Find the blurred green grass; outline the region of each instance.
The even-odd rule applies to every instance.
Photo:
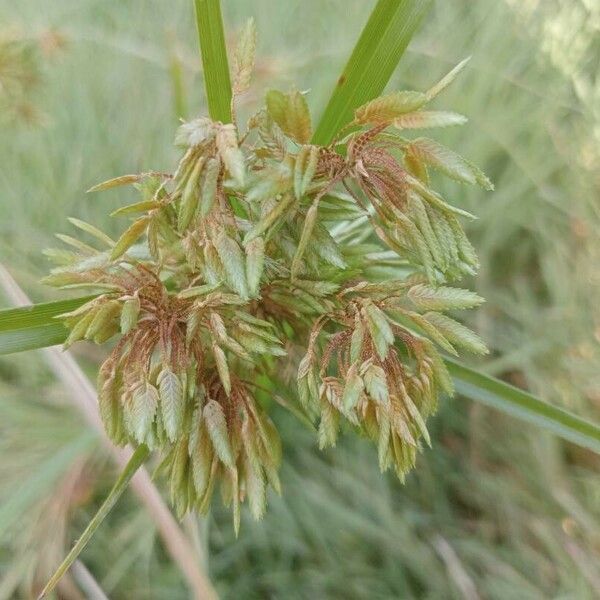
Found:
[[[245,514],[240,539],[234,542],[227,512],[215,507],[210,519],[210,574],[223,598],[594,598],[600,596],[600,487],[597,458],[508,418],[458,399],[445,403],[431,424],[434,448],[425,452],[405,485],[378,473],[372,450],[360,441],[345,439],[335,451],[317,452],[314,436],[281,410],[274,411],[285,441],[284,499],[273,497],[265,521],[256,525]],[[451,184],[441,191],[480,217],[469,232],[483,262],[480,275],[470,282],[488,301],[472,323],[494,351],[481,367],[589,418],[600,419],[599,316],[600,79],[600,8],[590,0],[459,0],[437,3],[389,86],[423,89],[461,58],[474,55],[466,75],[446,93],[443,106],[466,114],[471,121],[460,130],[446,131],[447,142],[484,167],[498,189],[490,196]],[[51,244],[54,231],[68,232],[67,215],[119,229],[105,215],[125,200],[120,193],[85,196],[84,191],[98,181],[127,172],[171,169],[175,156],[171,140],[177,124],[169,66],[175,56],[182,69],[188,116],[205,112],[191,4],[185,1],[56,0],[50,3],[0,0],[0,23],[38,41],[54,31],[65,41],[63,50],[41,53],[42,81],[30,98],[42,116],[41,124],[8,123],[0,131],[0,259],[36,301],[55,296],[37,282],[47,268],[41,250]],[[77,444],[84,429],[37,353],[0,358],[0,598],[28,598],[96,508],[115,475],[93,449],[75,459],[66,451]],[[373,3],[356,0],[292,0],[280,2],[236,0],[223,4],[230,33],[250,15],[256,16],[260,44],[256,101],[266,86],[309,88],[310,106],[317,117]],[[126,497],[82,557],[110,598],[186,598],[185,585],[155,536],[152,524],[133,497]],[[85,346],[78,355],[92,374],[96,356]],[[47,463],[55,466],[55,477],[44,478]],[[72,588],[63,597],[78,597]]]

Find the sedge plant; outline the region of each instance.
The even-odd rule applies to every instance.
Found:
[[[255,519],[264,516],[269,486],[281,494],[278,471],[282,458],[282,441],[268,414],[269,397],[295,383],[298,401],[286,402],[304,423],[314,426],[320,448],[334,446],[340,431],[353,431],[376,444],[380,469],[393,468],[401,481],[415,465],[421,445],[431,443],[425,422],[435,411],[440,397],[455,391],[443,354],[457,355],[458,350],[486,354],[484,342],[447,312],[476,308],[484,299],[457,285],[462,276],[477,274],[478,258],[463,229],[463,220],[475,218],[434,191],[438,174],[492,191],[492,183],[473,163],[431,138],[413,132],[465,124],[465,116],[435,108],[437,99],[467,65],[465,60],[425,91],[395,91],[364,102],[330,141],[314,133],[306,92],[266,90],[264,104],[243,124],[236,113],[237,100],[250,88],[256,44],[255,24],[249,20],[239,36],[231,71],[231,103],[224,108],[182,124],[174,137],[182,156],[172,172],[153,171],[116,177],[94,187],[91,193],[131,184],[139,191],[139,201],[117,209],[112,215],[131,220],[116,240],[88,222],[70,218],[80,236],[58,234],[68,247],[45,252],[56,265],[45,283],[68,289],[82,288],[98,294],[58,317],[69,331],[65,347],[84,339],[112,345],[98,375],[98,408],[108,435],[115,444],[137,446],[131,462],[93,522],[44,591],[49,591],[75,558],[141,463],[155,450],[162,457],[158,471],[168,480],[172,502],[180,518],[188,511],[207,512],[217,488],[232,510],[234,530],[239,530],[241,504],[246,500]]]
[[[456,347],[483,354],[486,347],[477,335],[444,313],[478,306],[483,300],[471,291],[448,285],[466,273],[475,274],[478,259],[462,228],[461,219],[473,216],[447,202],[431,187],[430,168],[463,183],[493,188],[479,168],[431,138],[410,136],[411,131],[463,124],[465,116],[428,107],[463,68],[464,62],[425,92],[397,91],[377,98],[356,109],[354,121],[327,146],[311,144],[312,126],[305,93],[268,90],[264,105],[242,126],[235,117],[235,101],[249,88],[254,59],[255,29],[251,20],[243,29],[236,49],[232,77],[234,123],[223,123],[204,116],[182,124],[174,140],[183,154],[173,173],[150,172],[117,177],[91,188],[95,192],[132,183],[139,191],[139,201],[117,209],[113,216],[133,219],[116,241],[89,223],[70,218],[72,224],[97,243],[59,234],[70,249],[48,250],[47,255],[59,264],[45,280],[52,285],[100,290],[102,294],[60,317],[70,331],[65,347],[85,338],[100,344],[117,339],[98,376],[99,409],[108,435],[117,444],[144,444],[165,456],[161,468],[169,481],[172,500],[180,517],[188,510],[207,511],[216,486],[232,506],[235,530],[239,527],[241,502],[246,499],[255,518],[263,516],[268,485],[279,492],[280,436],[257,397],[258,380],[274,384],[296,372],[300,409],[317,425],[320,448],[335,445],[340,427],[351,427],[377,444],[381,470],[393,466],[401,479],[414,466],[421,442],[430,443],[425,421],[435,410],[440,394],[454,391],[439,350],[456,354]],[[387,263],[404,275],[389,280],[378,271]],[[347,222],[368,223],[369,227],[349,228]]]

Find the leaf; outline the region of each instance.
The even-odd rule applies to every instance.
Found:
[[[239,34],[237,46],[234,54],[233,67],[233,74],[232,81],[234,94],[238,95],[244,92],[249,88],[255,61],[256,43],[256,29],[254,19],[250,17],[247,21]]]
[[[180,378],[167,367],[163,367],[157,379],[159,389],[161,413],[163,423],[167,436],[172,443],[179,437],[182,429],[185,404],[185,400],[183,387]]]
[[[226,123],[231,122],[231,85],[220,5],[219,0],[194,0],[199,41],[201,53],[205,89],[208,103],[209,113],[212,119]]]
[[[449,86],[459,74],[465,67],[470,60],[471,57],[467,57],[457,65],[446,75],[436,84],[426,92],[427,99],[430,101],[442,92],[445,88]]]
[[[263,237],[257,237],[246,244],[245,248],[246,258],[246,274],[250,297],[255,297],[259,294],[260,284],[264,266],[265,250],[265,243]]]
[[[180,438],[172,449],[173,457],[170,472],[170,491],[171,501],[175,506],[178,517],[181,519],[186,511],[187,500],[188,468],[189,459],[187,449],[187,438]]]
[[[542,400],[529,393],[504,382],[479,372],[452,359],[444,359],[455,383],[458,394],[475,401],[480,402],[516,418],[547,430],[570,442],[600,454],[600,427],[595,423],[584,419],[576,415]]]
[[[87,193],[97,192],[121,186],[126,185],[132,184],[137,182],[145,176],[142,174],[129,174],[120,176],[110,179],[98,184],[87,190]]]
[[[314,242],[311,246],[321,258],[330,264],[340,269],[345,269],[347,265],[336,242],[326,228],[321,224],[317,222],[315,225],[312,233]]]
[[[235,468],[235,463],[230,443],[225,414],[221,405],[216,401],[211,399],[207,403],[203,410],[203,414],[206,424],[207,430],[213,445],[215,452],[223,464],[231,469]]]
[[[446,214],[463,216],[469,219],[476,219],[476,217],[470,213],[459,208],[446,203],[442,197],[436,192],[430,189],[418,179],[413,177],[406,173],[405,178],[406,183],[416,192],[427,201],[429,205],[441,211]]]
[[[453,288],[442,286],[434,288],[424,284],[418,284],[411,287],[407,293],[408,297],[419,309],[436,311],[441,310],[464,309],[473,308],[482,304],[485,300],[472,291],[459,288]]]
[[[409,206],[412,217],[426,243],[426,245],[437,266],[443,268],[444,263],[443,258],[443,251],[435,233],[432,228],[426,208],[420,196],[411,190],[408,191]]]
[[[206,295],[216,290],[221,286],[221,282],[216,283],[204,284],[203,285],[190,287],[183,290],[177,294],[177,297],[181,299],[194,298],[192,297],[202,296]]]
[[[476,354],[488,354],[488,350],[482,339],[475,333],[460,323],[451,318],[439,313],[433,312],[429,312],[422,316],[444,335],[443,336],[451,342],[468,350]]]
[[[240,521],[241,517],[240,510],[239,476],[237,468],[235,468],[230,470],[227,474],[231,481],[232,495],[233,506],[232,507],[232,514],[235,537],[239,537]]]
[[[436,128],[441,128],[450,126],[461,125],[468,121],[467,117],[457,113],[444,111],[419,111],[405,114],[394,119],[393,126],[399,129],[413,129]]]
[[[209,243],[204,244],[203,253],[204,259],[203,270],[205,278],[210,285],[214,285],[216,286],[224,282],[227,278],[221,261],[218,253],[213,243],[207,242]]]
[[[303,94],[296,90],[286,94],[276,90],[268,90],[266,97],[266,104],[269,114],[287,136],[301,144],[305,144],[309,142],[312,131],[310,115],[307,103]]]
[[[333,192],[322,197],[319,204],[319,217],[321,221],[338,221],[353,220],[366,215],[362,208],[358,206],[350,196],[337,193],[334,196]]]
[[[355,122],[359,124],[370,124],[375,125],[390,122],[406,113],[410,113],[420,108],[427,102],[427,98],[424,94],[414,91],[398,91],[374,99],[356,109],[355,114]]]
[[[55,237],[67,244],[75,248],[81,252],[85,255],[96,255],[98,251],[94,248],[84,243],[77,239],[67,235],[63,234],[55,234]]]
[[[436,327],[421,314],[411,311],[405,310],[400,311],[402,315],[408,317],[409,321],[415,324],[422,329],[425,334],[433,341],[446,351],[455,356],[458,354],[450,342],[438,328]],[[437,313],[429,313],[432,314],[439,314]]]
[[[48,248],[41,251],[53,264],[60,266],[70,266],[78,262],[80,258],[78,254],[67,250],[52,248]]]
[[[245,257],[238,243],[221,230],[214,240],[214,244],[225,273],[228,285],[243,298],[248,298],[248,287],[246,278]]]
[[[435,383],[448,395],[453,397],[454,391],[454,386],[445,363],[430,341],[428,340],[425,346],[426,350],[429,354],[429,359]],[[421,404],[420,409],[425,415],[435,411],[437,399],[435,395],[429,398],[425,397],[425,402]]]
[[[382,93],[412,37],[432,4],[431,0],[407,0],[399,1],[379,0],[372,12],[336,85],[313,137],[313,144],[328,145],[340,130],[353,119],[354,109]]]
[[[117,259],[121,256],[136,242],[146,229],[150,221],[149,217],[145,216],[134,221],[130,227],[124,232],[116,243],[111,253],[110,257],[113,261]]]
[[[237,133],[234,125],[229,124],[219,126],[216,135],[216,143],[219,154],[228,171],[240,188],[244,185],[245,177],[245,161],[242,153],[238,146]]]
[[[85,297],[38,304],[17,308],[0,310],[0,355],[12,353],[59,344],[64,342],[69,332],[62,322],[56,320],[57,316],[74,310],[92,300],[96,296],[87,296]]]
[[[288,192],[292,184],[292,180],[294,164],[290,154],[282,160],[274,163],[270,162],[263,168],[254,175],[252,183],[246,196],[247,202],[258,203],[264,203],[264,201],[276,199],[279,195]],[[261,206],[261,210],[264,214],[263,206]]]
[[[481,169],[480,169],[470,161],[463,158],[464,162],[469,165],[478,185],[487,191],[494,191],[494,185]]]
[[[116,503],[119,498],[125,490],[133,476],[149,456],[150,452],[149,448],[145,444],[141,444],[135,451],[100,508],[77,541],[72,549],[54,573],[38,597],[41,598],[52,592],[61,579],[67,572],[85,547],[93,535]]]

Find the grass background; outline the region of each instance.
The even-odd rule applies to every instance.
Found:
[[[284,440],[283,498],[271,497],[266,519],[257,525],[244,513],[240,539],[234,543],[228,513],[215,502],[209,524],[209,574],[223,598],[495,598],[595,598],[600,596],[600,489],[598,458],[502,415],[459,398],[445,402],[430,425],[434,448],[424,452],[404,487],[390,475],[380,476],[372,448],[351,436],[333,450],[318,452],[313,436],[282,410],[273,410]],[[482,261],[481,274],[469,284],[488,299],[471,322],[494,351],[479,367],[586,417],[600,420],[600,316],[597,297],[600,291],[600,8],[595,0],[438,0],[389,86],[424,89],[466,55],[474,56],[466,73],[436,105],[463,113],[471,120],[464,128],[444,132],[441,139],[483,167],[497,185],[493,195],[447,183],[442,193],[480,217],[468,230]],[[123,223],[109,221],[105,214],[130,198],[117,191],[86,197],[83,190],[111,176],[150,169],[169,170],[177,157],[171,141],[179,118],[205,112],[191,1],[0,0],[0,30],[31,39],[39,48],[40,81],[27,96],[36,118],[5,120],[0,129],[0,258],[35,301],[59,297],[37,283],[48,267],[40,250],[52,244],[53,232],[70,232],[66,216],[84,218],[116,233]],[[30,598],[95,511],[115,477],[115,469],[71,407],[64,391],[36,352],[0,358],[0,598]],[[316,119],[373,3],[356,0],[225,1],[224,16],[229,33],[254,14],[260,36],[257,78],[244,110],[260,100],[265,87],[310,89],[309,102]],[[186,586],[162,547],[149,517],[128,493],[81,557],[111,599],[187,598]],[[91,375],[100,357],[96,348],[83,345],[75,352]],[[173,64],[181,71],[183,116],[175,107]],[[75,586],[63,591],[64,598],[81,598]]]

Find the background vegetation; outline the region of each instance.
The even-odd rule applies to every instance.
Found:
[[[446,402],[430,424],[434,448],[423,453],[417,469],[402,487],[392,475],[380,476],[370,446],[351,437],[333,451],[318,452],[312,434],[280,408],[273,411],[284,440],[283,499],[272,497],[266,519],[257,525],[244,514],[240,538],[235,544],[227,510],[213,509],[208,527],[185,521],[200,547],[207,548],[210,577],[223,598],[592,598],[600,596],[600,487],[597,457],[485,408],[457,398]],[[492,196],[463,187],[462,204],[481,218],[469,230],[483,266],[472,285],[488,300],[471,324],[494,350],[481,367],[583,416],[600,418],[600,316],[597,299],[600,288],[600,73],[600,7],[592,0],[456,0],[437,3],[414,40],[389,87],[424,88],[466,55],[474,55],[468,71],[447,93],[444,106],[470,116],[468,126],[444,133],[450,145],[479,163],[497,184]],[[68,231],[66,215],[104,224],[105,214],[123,201],[118,193],[84,197],[84,189],[120,173],[172,167],[176,155],[171,142],[178,118],[205,112],[191,3],[187,0],[148,3],[141,0],[56,0],[52,2],[0,0],[0,34],[32,43],[34,69],[26,93],[0,131],[0,259],[35,301],[59,297],[37,283],[48,267],[40,251],[51,244],[54,231]],[[114,479],[115,467],[71,406],[66,392],[37,352],[0,358],[0,598],[30,598],[92,515]],[[254,14],[260,34],[257,90],[296,82],[309,91],[310,108],[318,115],[372,5],[358,0],[233,0],[225,4],[225,20],[230,32]],[[186,584],[158,539],[153,522],[133,495],[127,494],[81,558],[110,598],[187,598]],[[96,348],[83,345],[74,352],[91,375],[100,358]],[[76,584],[62,590],[63,597],[79,598]]]

